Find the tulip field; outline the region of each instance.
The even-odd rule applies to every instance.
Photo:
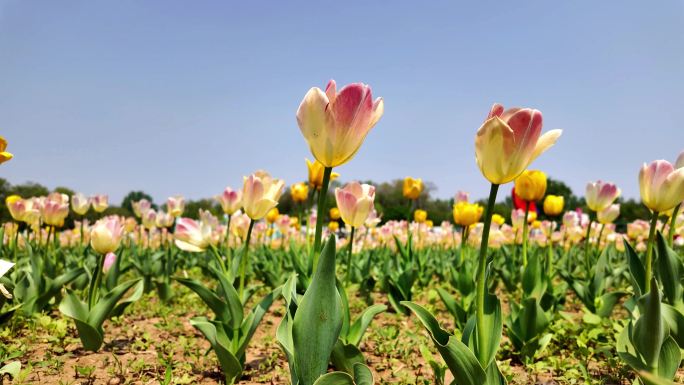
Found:
[[[112,213],[108,196],[54,191],[44,196],[10,195],[3,201],[11,217],[0,229],[0,384],[281,384],[314,385],[427,384],[451,385],[548,384],[631,384],[660,385],[684,383],[684,214],[679,210],[684,198],[684,152],[673,162],[659,159],[634,168],[646,217],[619,224],[621,188],[608,181],[590,181],[583,192],[582,209],[567,209],[567,196],[548,193],[549,177],[533,167],[536,157],[553,157],[553,146],[563,141],[561,129],[543,132],[542,112],[532,108],[483,107],[481,127],[473,127],[474,148],[469,148],[490,192],[486,201],[473,201],[467,192],[457,192],[443,222],[434,224],[422,199],[426,186],[420,178],[405,177],[400,191],[406,218],[386,220],[376,200],[376,185],[344,180],[337,167],[353,161],[372,128],[381,129],[385,105],[365,83],[354,83],[340,88],[331,80],[325,89],[311,87],[293,114],[310,151],[306,176],[288,183],[265,171],[245,170],[245,177],[212,198],[217,211],[192,212],[183,196],[172,196],[160,207],[145,199],[133,201],[131,216]],[[11,141],[0,137],[0,163],[15,162]],[[513,188],[510,216],[499,214],[500,198]]]

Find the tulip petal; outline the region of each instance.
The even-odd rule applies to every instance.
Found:
[[[512,150],[512,146],[514,142],[514,134],[512,129],[500,118],[496,116],[485,121],[481,127],[477,131],[475,143],[476,161],[483,175],[492,183],[501,184],[509,182],[518,176],[508,177],[508,171],[510,153],[506,153],[505,148],[508,147]]]
[[[538,139],[531,158],[530,159],[530,163],[547,150],[554,145],[562,133],[562,129],[555,129],[547,132],[542,135]]]
[[[204,251],[204,250],[196,246],[186,242],[176,239],[175,242],[176,245],[179,249],[190,252],[200,252]]]

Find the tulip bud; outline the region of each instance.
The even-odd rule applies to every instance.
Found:
[[[460,201],[453,206],[453,214],[454,222],[459,225],[464,226],[469,226],[478,223],[483,213],[483,207],[478,204],[472,203],[472,204],[464,201]]]
[[[414,211],[414,221],[417,223],[424,223],[427,219],[427,217],[428,215],[426,211],[421,209],[418,209]]]
[[[542,171],[536,170],[525,170],[522,174],[515,179],[515,193],[522,199],[528,202],[535,202],[541,200],[545,194],[547,185],[547,177]]]
[[[673,165],[664,160],[657,160],[648,165],[644,164],[639,174],[639,178],[640,190],[642,201],[650,210],[657,212],[665,212],[673,208],[684,200],[684,168],[675,169]]]
[[[377,123],[383,114],[384,105],[381,97],[373,101],[371,89],[368,85],[357,83],[348,85],[337,92],[335,80],[331,80],[327,86],[325,92],[316,87],[311,88],[305,96],[297,111],[297,121],[301,131],[308,143],[311,151],[315,158],[325,167],[337,167],[349,161],[357,152],[371,128]]]
[[[333,215],[333,210],[337,210],[337,218],[341,217],[344,222],[348,225],[357,228],[361,227],[364,223],[373,209],[375,194],[375,187],[367,184],[360,184],[357,182],[350,182],[342,188],[336,188],[335,191],[336,202],[339,209],[335,208],[331,209],[330,218],[336,220]]]
[[[403,186],[402,191],[405,198],[412,200],[418,199],[424,188],[423,183],[421,178],[415,179],[411,177],[406,177],[403,182]]]
[[[469,200],[469,193],[467,192],[462,191],[458,191],[455,196],[454,198],[454,202],[456,203],[461,202],[468,202]]]
[[[244,178],[244,184],[242,194],[244,211],[251,219],[256,220],[263,218],[268,212],[268,211],[276,206],[281,195],[285,183],[279,179],[273,179],[266,171],[257,171],[256,173]]]
[[[107,273],[114,264],[116,261],[117,256],[112,252],[110,252],[106,254],[103,264],[103,273]]]
[[[334,207],[329,209],[329,216],[331,220],[335,221],[339,220],[341,216],[340,211],[337,207]]]
[[[119,218],[115,216],[110,216],[101,219],[96,222],[91,229],[90,233],[91,245],[95,251],[101,254],[105,254],[116,251],[119,246],[123,233],[123,226]]]
[[[85,215],[88,211],[90,207],[90,201],[83,193],[77,193],[71,196],[71,203],[72,209],[75,213],[81,216]]]
[[[620,195],[621,191],[615,184],[606,182],[599,180],[599,181],[587,184],[585,198],[588,207],[593,211],[598,212],[603,210],[610,206]]]
[[[91,198],[92,204],[92,206],[95,212],[100,213],[104,212],[108,207],[109,205],[108,200],[108,196],[103,194],[99,194],[97,195],[96,195]]]
[[[292,185],[290,189],[291,196],[293,201],[297,203],[301,203],[306,201],[308,199],[309,191],[308,185],[305,183],[298,183]]]
[[[528,167],[531,162],[553,145],[561,135],[562,130],[552,130],[540,136],[542,127],[542,115],[540,111],[528,108],[514,108],[506,110],[499,104],[494,104],[485,122],[478,130],[475,141],[476,161],[483,175],[493,184],[503,184],[514,180]]]
[[[278,218],[280,214],[278,209],[274,207],[275,208],[270,209],[266,215],[266,221],[270,224],[274,223]]]
[[[224,191],[221,195],[216,196],[215,198],[220,204],[224,213],[228,215],[232,215],[241,208],[242,200],[242,191],[234,190],[227,186]]]
[[[334,233],[338,231],[339,229],[339,222],[335,221],[330,221],[328,224],[328,229],[332,232]]]
[[[562,196],[551,195],[547,195],[544,201],[543,208],[546,215],[551,216],[556,216],[561,214],[563,210],[564,206],[564,197]]]
[[[175,218],[180,216],[183,214],[185,207],[185,200],[183,196],[174,196],[167,199],[167,211],[171,216]]]

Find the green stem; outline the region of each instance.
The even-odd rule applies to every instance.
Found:
[[[656,227],[659,214],[657,211],[654,211],[652,215],[650,226],[646,257],[645,270],[645,291],[646,293],[650,292],[650,288],[652,273],[652,261],[653,243],[655,236]]]
[[[94,273],[89,290],[88,301],[88,305],[89,311],[94,306],[95,300],[101,283],[103,266],[104,264],[105,254],[100,254],[98,261],[98,265]]]
[[[528,245],[528,221],[530,202],[526,202],[526,205],[524,218],[522,240],[522,253],[523,267],[526,267],[528,258],[527,259]]]
[[[230,236],[230,231],[231,217],[233,217],[229,214],[228,216],[227,214],[226,227],[226,240],[225,240],[227,251],[230,247],[230,242],[229,244]]]
[[[350,234],[348,252],[347,265],[347,269],[345,282],[345,286],[348,286],[351,278],[352,261],[353,245],[354,239],[355,229],[352,225]]]
[[[488,358],[484,356],[485,350],[484,345],[485,335],[492,332],[485,329],[484,308],[486,284],[486,269],[488,242],[494,206],[499,185],[492,183],[485,216],[484,225],[479,255],[479,263],[477,277],[476,319],[477,331],[476,337],[480,348],[477,353],[479,362],[482,363]]]
[[[224,274],[225,275],[227,269],[224,261],[215,245],[211,244],[210,243],[210,247],[219,267]]]
[[[604,222],[601,226],[597,240],[597,245],[600,251],[600,248],[602,236],[603,233],[606,225]]]
[[[676,224],[676,220],[679,213],[679,211],[681,207],[681,203],[680,203],[673,209],[668,236],[668,243],[671,248],[673,244],[673,243]]]
[[[332,171],[332,167],[325,167],[321,189],[319,193],[318,202],[316,223],[313,253],[314,253],[313,260],[313,271],[316,271],[321,245],[323,218],[325,211],[326,202],[328,187]]]
[[[239,272],[240,276],[239,295],[240,299],[242,299],[245,285],[245,279],[247,263],[249,247],[250,245],[251,236],[255,221],[252,219],[250,219],[250,223],[244,247],[244,251],[241,257],[240,264]]]
[[[588,272],[590,268],[590,255],[589,257],[590,249],[590,235],[591,229],[593,222],[591,218],[591,214],[589,214],[589,221],[586,233],[585,239],[584,252],[585,266]]]

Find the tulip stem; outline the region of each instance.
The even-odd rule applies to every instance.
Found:
[[[352,260],[353,246],[355,230],[355,227],[351,226],[348,251],[347,268],[345,283],[345,286],[348,286],[351,278]]]
[[[105,257],[104,253],[99,255],[98,263],[97,267],[94,272],[94,276],[92,278],[89,290],[88,299],[88,309],[90,310],[94,305],[96,294],[99,288],[101,281],[102,273],[104,262]]]
[[[652,261],[653,245],[659,213],[655,210],[652,215],[649,232],[649,236],[648,240],[645,267],[645,291],[646,293],[650,292],[650,288],[652,273]]]
[[[231,217],[233,217],[229,214],[227,215],[226,224],[226,238],[225,243],[226,241],[226,247],[228,251],[230,248],[230,231]]]
[[[588,273],[590,269],[590,255],[589,257],[590,249],[590,235],[591,229],[593,222],[591,218],[591,214],[589,212],[589,222],[587,228],[585,239],[584,252],[585,266],[587,270]]]
[[[245,284],[245,279],[247,263],[249,247],[250,245],[251,236],[255,221],[252,219],[250,219],[250,223],[244,247],[244,251],[241,256],[239,274],[240,274],[239,295],[240,299],[243,300],[243,295]]]
[[[679,211],[681,207],[681,203],[673,208],[673,212],[671,218],[669,231],[668,236],[668,243],[671,248],[673,245],[674,236],[676,225],[676,220],[679,213]]]
[[[597,246],[600,251],[601,244],[601,242],[602,236],[606,225],[604,222],[601,226],[597,240]]]
[[[522,240],[522,253],[523,267],[526,267],[528,258],[527,259],[528,249],[528,220],[529,214],[530,202],[526,202],[526,205],[524,218]]]
[[[216,259],[218,265],[222,272],[225,274],[227,269],[225,263],[218,250],[216,246],[210,243],[210,246],[212,250],[212,253]]]
[[[488,243],[492,218],[494,207],[499,186],[498,184],[492,184],[491,187],[485,217],[479,256],[479,263],[477,275],[477,292],[476,315],[476,323],[477,327],[476,331],[477,345],[480,347],[477,352],[479,362],[484,365],[486,358],[484,355],[486,351],[484,342],[486,334],[491,333],[491,330],[485,330],[484,305],[485,301],[486,279],[486,268]]]
[[[328,187],[332,171],[332,167],[325,167],[323,177],[321,188],[318,198],[318,202],[316,223],[313,253],[314,253],[313,260],[313,271],[316,271],[321,245],[322,233],[323,217],[325,210]]]

